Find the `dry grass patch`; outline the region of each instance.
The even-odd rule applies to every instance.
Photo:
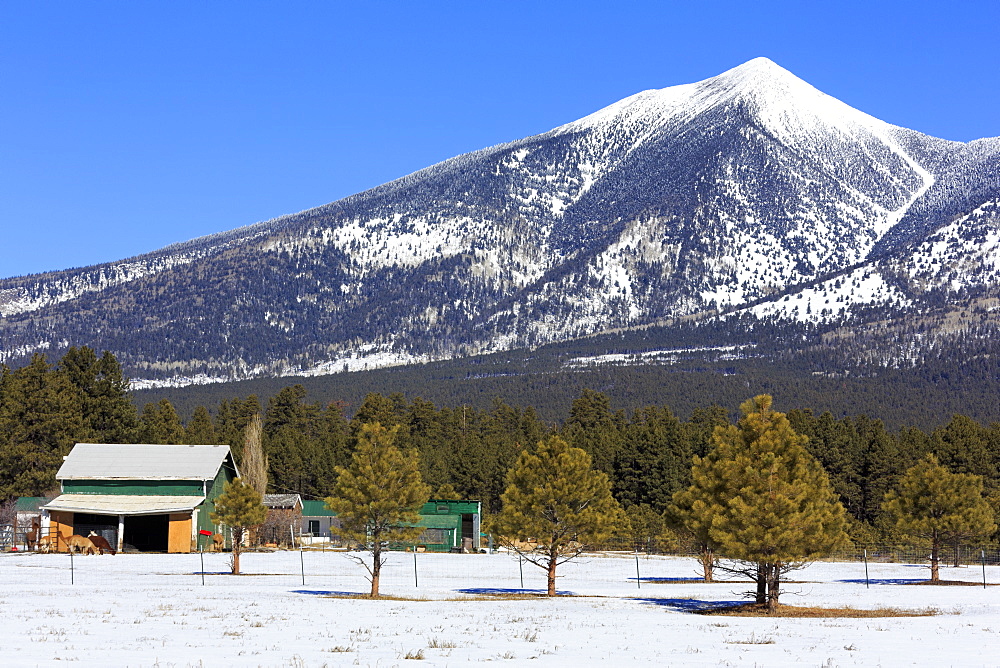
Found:
[[[900,617],[921,617],[934,616],[940,614],[939,610],[931,608],[916,610],[893,608],[859,609],[849,607],[836,608],[807,607],[780,605],[773,611],[769,611],[766,605],[753,603],[748,604],[697,611],[696,614],[711,616],[767,617],[776,618],[877,618]]]
[[[460,598],[453,598],[448,600],[534,600],[550,598],[563,598],[571,597],[571,595],[558,595],[550,597],[546,594],[540,593],[505,593],[500,592],[496,593],[485,593],[469,594]]]
[[[916,586],[963,586],[984,587],[983,582],[950,580],[939,580],[937,581],[927,580],[909,584]],[[987,586],[996,586],[992,583],[987,583]]]
[[[434,599],[411,597],[407,597],[381,594],[378,596],[374,597],[369,594],[360,594],[332,593],[330,594],[324,594],[320,597],[326,598],[359,600],[380,601],[395,601],[418,602],[429,602]]]
[[[535,600],[541,598],[547,598],[543,595],[535,594],[477,594],[473,595],[469,595],[461,598],[452,599],[455,600]]]

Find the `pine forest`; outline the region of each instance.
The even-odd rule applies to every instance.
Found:
[[[19,369],[4,368],[0,382],[0,499],[57,493],[55,471],[74,443],[228,444],[241,462],[247,427],[258,415],[262,421],[262,443],[269,463],[267,492],[300,493],[304,498],[323,499],[334,493],[338,467],[348,466],[366,425],[378,423],[395,434],[394,444],[404,451],[418,451],[422,479],[434,493],[482,500],[484,514],[500,513],[508,473],[523,452],[534,452],[540,442],[554,435],[589,454],[594,469],[608,476],[614,497],[628,513],[633,530],[661,536],[669,524],[673,496],[692,485],[692,462],[709,454],[718,428],[735,429],[731,407],[708,402],[679,415],[670,405],[653,403],[627,411],[614,407],[607,393],[585,387],[574,397],[565,413],[556,419],[543,418],[532,405],[516,405],[495,397],[486,408],[466,405],[439,406],[419,396],[370,392],[353,408],[343,401],[313,401],[302,384],[285,386],[269,396],[232,397],[192,408],[182,416],[166,397],[136,408],[119,364],[110,352],[99,356],[89,348],[72,348],[53,365],[41,354]],[[786,411],[788,426],[804,439],[804,448],[821,465],[837,498],[847,512],[848,533],[856,543],[901,540],[902,533],[882,502],[908,471],[929,455],[952,474],[979,476],[983,494],[995,512],[1000,506],[1000,424],[985,424],[960,413],[930,428],[906,425],[889,428],[882,414],[842,416],[800,405]],[[775,400],[787,405],[790,399],[776,392]]]

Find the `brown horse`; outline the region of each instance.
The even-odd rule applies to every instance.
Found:
[[[40,526],[38,518],[33,518],[32,520],[30,529],[26,533],[26,542],[28,550],[34,550],[36,547],[40,531]]]
[[[104,537],[91,530],[88,537],[102,556],[108,551],[111,555],[116,555],[116,552]]]
[[[69,552],[77,551],[86,554],[96,554],[97,550],[94,544],[89,538],[78,535],[71,535],[66,541]]]

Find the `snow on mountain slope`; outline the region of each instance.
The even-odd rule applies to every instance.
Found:
[[[934,291],[955,295],[974,290],[1000,291],[1000,199],[994,199],[941,227],[923,241],[898,256],[878,259],[850,271],[774,300],[760,303],[746,309],[760,319],[774,317],[802,322],[824,323],[837,322],[858,307],[880,306],[888,312],[913,306],[922,297]]]
[[[912,289],[924,292],[935,290],[955,292],[983,286],[1000,287],[1000,199],[994,199],[978,207],[970,213],[960,217],[941,227],[912,249],[910,253],[889,263],[894,270],[908,279]]]
[[[1000,195],[1000,143],[989,140],[958,145],[887,124],[826,95],[765,58],[759,58],[704,81],[640,93],[546,133],[462,155],[376,188],[324,206],[109,265],[0,281],[0,354],[15,362],[32,351],[84,344],[115,350],[129,370],[150,382],[281,374],[316,373],[434,359],[526,346],[714,310],[728,311],[752,304],[757,316],[823,321],[846,317],[857,307],[914,305],[925,285],[978,285],[992,282],[994,250],[971,251],[976,238],[995,244],[986,201]],[[942,268],[960,263],[952,277]]]
[[[268,221],[252,229],[248,228],[205,238],[202,243],[190,242],[169,247],[146,255],[78,270],[55,272],[5,281],[10,287],[0,287],[0,316],[9,316],[35,311],[44,307],[74,300],[88,293],[100,292],[144,278],[149,277],[221,252],[266,234],[266,226],[273,225],[274,221]],[[245,230],[249,233],[238,234]]]

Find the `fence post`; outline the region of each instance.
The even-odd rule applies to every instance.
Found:
[[[522,590],[524,589],[523,572],[523,557],[519,554],[519,560],[520,582],[520,586]]]
[[[417,554],[416,545],[414,545],[413,550],[414,572],[415,588],[419,587],[418,581],[417,560]]]
[[[985,589],[987,585],[986,583],[985,554],[985,550],[981,548],[981,557],[983,577],[983,585]]]
[[[866,589],[870,588],[869,579],[868,563],[867,556],[867,551],[868,550],[864,549],[864,561],[865,565],[866,583]]]
[[[199,541],[199,550],[201,566],[201,575],[202,585],[205,586],[205,579],[204,556],[204,552],[203,548],[204,548],[202,541]]]
[[[636,548],[635,557],[636,568],[637,582],[637,588],[641,590],[641,582],[639,566],[639,557],[638,548]]]
[[[71,585],[75,584],[74,564],[73,557],[73,553],[72,546],[69,546],[68,550],[70,558],[71,570]]]
[[[304,550],[300,544],[300,562],[301,576],[302,586],[305,586],[304,563]]]

